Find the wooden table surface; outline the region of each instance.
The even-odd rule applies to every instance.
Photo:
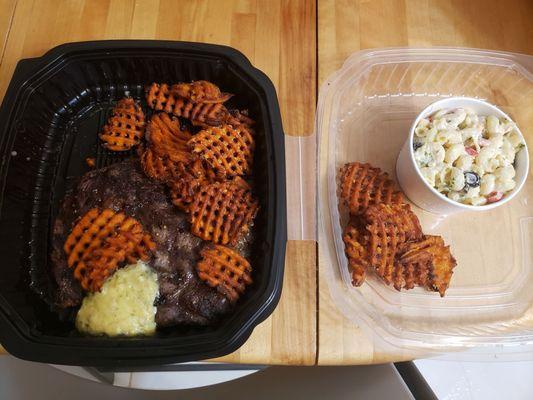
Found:
[[[0,99],[4,93],[18,60],[41,55],[49,49],[64,42],[106,39],[157,39],[197,41],[230,45],[242,51],[253,64],[268,75],[276,87],[281,107],[285,133],[301,137],[312,133],[318,84],[337,69],[350,54],[361,49],[390,46],[420,46],[443,45],[488,48],[533,54],[533,3],[527,0],[487,1],[373,0],[345,1],[323,0],[316,1],[298,0],[88,0],[84,1],[20,0],[0,0]],[[272,316],[256,328],[247,343],[234,353],[220,359],[228,362],[301,365],[324,364],[360,364],[393,361],[409,358],[409,354],[383,353],[373,347],[373,341],[340,315],[331,301],[324,277],[324,264],[317,260],[316,242],[312,241],[288,241],[285,278],[281,301]]]

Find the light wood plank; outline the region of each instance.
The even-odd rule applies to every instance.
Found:
[[[104,33],[104,39],[129,39],[132,27],[135,7],[135,0],[110,0]],[[161,2],[160,7],[164,3]]]
[[[405,46],[425,46],[438,45],[476,47],[533,54],[533,2],[526,0],[494,1],[478,0],[473,1],[421,0],[318,0],[318,18],[319,84],[339,68],[349,55],[359,50],[374,47]],[[319,261],[319,324],[318,363],[322,365],[359,364],[386,362],[412,358],[410,354],[396,354],[375,349],[373,340],[340,314],[330,296],[325,275],[326,261],[322,257]]]
[[[83,1],[19,0],[11,22],[13,1],[0,0],[0,39],[9,32],[0,69],[0,98],[4,93],[17,61],[22,58],[38,56],[60,43],[74,41],[104,39],[157,39],[199,41],[233,46],[244,53],[255,65],[270,77],[278,92],[286,131],[293,135],[303,135],[312,132],[315,101],[316,30],[315,5],[312,1],[252,0],[89,0]],[[281,300],[274,314],[260,325],[241,349],[222,359],[229,362],[273,364],[311,364],[315,362],[316,344],[316,246],[314,242],[289,242],[287,251],[285,283]]]
[[[16,4],[16,0],[0,0],[0,65],[3,59],[4,51],[9,33],[11,28],[13,16],[15,11]]]
[[[314,60],[316,50],[313,44],[315,40],[315,5],[310,1],[293,1],[287,0],[282,2],[281,15],[282,20],[281,33],[281,47],[280,58],[286,61],[280,64],[280,75],[279,90],[282,100],[281,105],[284,122],[285,133],[296,136],[312,134],[315,106],[316,102],[314,92],[315,92],[316,66],[315,62],[309,63],[308,60]]]

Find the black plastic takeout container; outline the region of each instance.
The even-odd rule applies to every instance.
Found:
[[[266,75],[252,66],[245,56],[230,47],[194,43],[162,41],[99,41],[64,44],[51,50],[41,57],[22,60],[18,63],[0,110],[0,183],[0,253],[2,257],[2,271],[0,275],[0,343],[14,356],[35,361],[60,364],[128,367],[191,361],[219,356],[232,352],[245,342],[255,326],[271,314],[278,302],[281,293],[287,232],[286,219],[284,141],[279,108],[274,87]],[[257,235],[251,258],[254,283],[239,301],[234,311],[216,325],[207,327],[177,327],[159,332],[153,337],[122,338],[90,337],[80,335],[70,322],[62,322],[42,299],[48,292],[49,245],[50,229],[63,195],[88,168],[84,159],[94,156],[98,168],[119,161],[132,154],[110,154],[98,144],[97,135],[114,103],[126,94],[138,99],[143,98],[145,85],[154,82],[190,81],[200,79],[212,80],[225,91],[237,94],[227,103],[231,107],[248,110],[257,123],[254,179],[262,208],[255,222]]]

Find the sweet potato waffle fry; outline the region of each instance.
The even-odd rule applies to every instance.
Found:
[[[390,179],[387,174],[383,172],[378,168],[373,167],[369,164],[363,164],[356,162],[344,165],[340,172],[340,196],[352,215],[359,215],[365,211],[368,206],[382,203],[387,204],[399,204],[403,202],[403,197],[401,193],[395,189],[394,183]]]
[[[239,176],[235,176],[232,180],[228,181],[230,182],[237,187],[248,191],[251,191],[251,187],[247,181]]]
[[[140,157],[141,163],[141,167],[147,176],[155,180],[163,182],[171,181],[176,176],[176,172],[179,167],[179,163],[174,162],[167,157],[157,155],[151,148],[147,148],[142,152]]]
[[[170,117],[164,113],[160,113],[152,116],[147,129],[148,148],[141,152],[141,164],[145,173],[152,179],[164,182],[176,179],[180,165],[187,164],[194,158],[188,149],[187,143],[192,136],[188,131],[181,129],[179,121]]]
[[[145,260],[149,259],[149,253],[155,249],[155,244],[148,234],[144,233],[142,227],[138,221],[122,213],[107,209],[101,210],[94,208],[86,213],[75,225],[64,244],[64,250],[67,257],[67,263],[70,268],[74,268],[74,277],[78,279],[85,290],[95,291],[100,289],[105,279],[122,263],[126,260],[131,263],[135,262],[139,259]]]
[[[156,154],[161,157],[165,157],[174,162],[191,162],[192,156],[187,147],[187,143],[193,137],[190,133],[180,129],[180,125],[178,119],[171,119],[166,113],[160,113],[152,116],[147,129],[147,137],[149,148]]]
[[[196,195],[200,190],[202,186],[205,186],[216,181],[216,177],[214,172],[209,167],[205,166],[203,160],[197,159],[187,165],[180,163],[177,170],[174,175],[174,179],[168,181],[167,183],[169,187],[173,204],[184,211],[188,211],[189,206],[193,201]]]
[[[163,84],[153,83],[146,89],[146,99],[149,107],[155,110],[160,111],[164,111],[168,113],[173,113],[173,107],[177,99],[181,99],[176,93],[172,93],[169,85],[164,83]],[[182,102],[185,100],[181,98]],[[192,105],[192,102],[189,103]]]
[[[210,241],[217,244],[236,244],[238,238],[249,229],[249,225],[255,216],[259,208],[257,200],[253,197],[250,191],[230,182],[219,183],[217,182],[204,187],[199,191],[189,209],[191,226],[191,232],[202,239]]]
[[[216,172],[220,177],[233,176],[240,176],[247,175],[251,170],[255,145],[254,139],[248,130],[241,127],[233,127],[229,125],[225,125],[221,127],[211,127],[200,132],[189,141],[189,145],[192,151],[207,162]]]
[[[248,116],[247,111],[241,111],[234,109],[229,111],[226,118],[225,123],[231,125],[235,127],[242,126],[253,132],[252,128],[255,123],[255,121]]]
[[[86,165],[90,168],[95,168],[96,164],[96,162],[95,158],[89,157],[85,159],[86,163]]]
[[[182,117],[190,119],[191,123],[195,126],[203,127],[204,128],[212,126],[217,126],[221,125],[227,116],[228,112],[226,108],[223,104],[217,103],[212,104],[206,103],[198,103],[188,112],[184,112]],[[184,110],[187,110],[187,107],[184,107]]]
[[[174,205],[186,212],[189,212],[189,208],[199,191],[205,186],[219,181],[213,170],[205,166],[202,160],[196,160],[188,165],[180,165],[179,171],[172,180],[167,181],[170,191],[171,199]],[[250,186],[245,180],[240,177],[234,177],[230,182],[237,187],[248,191],[252,190]]]
[[[131,264],[135,263],[139,260],[145,261],[149,260],[151,254],[156,248],[156,244],[148,233],[144,233],[142,237],[140,242],[134,247],[132,252],[126,254],[126,261]]]
[[[397,258],[399,264],[406,268],[409,267],[420,270],[424,270],[424,273],[419,272],[418,277],[417,284],[438,292],[443,297],[451,279],[456,262],[450,251],[449,246],[445,245],[444,240],[439,236],[426,235],[420,240],[407,243],[401,247]]]
[[[419,240],[422,236],[422,231],[418,219],[411,210],[409,205],[405,204],[397,205],[379,204],[368,207],[362,217],[369,236],[368,243],[368,250],[370,257],[370,263],[375,270],[378,276],[382,278],[387,284],[391,284],[396,254],[399,246],[410,240]]]
[[[231,98],[233,94],[221,92],[218,86],[208,81],[202,80],[194,81],[190,83],[182,83],[173,85],[171,89],[179,96],[195,103],[223,103]]]
[[[192,137],[191,133],[186,130],[181,128],[179,120],[175,117],[171,117],[165,113],[155,113],[151,118],[149,123],[149,127],[161,130],[164,135],[173,146],[180,149],[185,150],[187,142]]]
[[[345,246],[345,252],[348,258],[348,262],[352,276],[352,284],[355,286],[361,286],[365,279],[366,272],[370,264],[368,259],[369,255],[367,249],[367,241],[366,232],[364,227],[359,226],[353,221],[348,224],[344,230],[343,239]]]
[[[234,243],[239,235],[248,229],[248,225],[257,211],[257,201],[252,198],[249,186],[245,180],[235,178],[251,174],[255,144],[251,128],[254,122],[245,111],[234,110],[230,112],[221,104],[231,96],[226,93],[222,93],[216,85],[206,81],[195,82],[172,85],[153,83],[146,91],[147,100],[150,107],[181,117],[190,119],[193,125],[201,125],[204,129],[192,137],[187,131],[187,147],[183,149],[184,141],[183,130],[177,120],[172,120],[165,114],[156,114],[149,123],[147,130],[148,149],[141,153],[141,164],[148,177],[167,183],[173,204],[190,215],[190,220],[193,221],[192,232],[205,240],[210,240],[216,243]],[[211,196],[215,196],[215,190],[221,192],[216,195],[218,200],[223,193],[236,197],[230,200],[226,199],[215,205],[204,204]],[[209,212],[210,206],[223,208]],[[206,188],[210,195],[206,197]],[[217,183],[221,185],[210,186]]]
[[[371,270],[386,283],[398,290],[409,289],[419,286],[439,292],[443,296],[449,284],[456,262],[442,238],[438,236],[423,235],[418,219],[409,206],[403,202],[403,195],[395,189],[392,181],[381,170],[370,165],[355,162],[346,164],[340,169],[340,197],[350,213],[350,220],[343,233],[346,254],[354,286],[359,286],[364,282],[365,276]]]
[[[409,263],[399,262],[398,259],[398,254],[402,253],[404,247],[413,242],[408,242],[399,247],[395,263],[393,269],[392,280],[392,284],[395,289],[399,291],[402,289],[411,289],[417,286],[426,287],[426,283],[430,267],[430,257],[422,257],[416,262]]]
[[[202,259],[198,263],[196,267],[199,278],[212,287],[216,287],[220,292],[227,296],[229,300],[233,303],[237,301],[240,295],[244,293],[246,286],[252,283],[251,273],[252,269],[250,263],[237,252],[227,247],[219,245],[210,245],[205,247],[201,252]]]
[[[74,276],[81,284],[84,289],[93,292],[99,291],[104,282],[119,266],[125,260],[128,253],[133,251],[135,244],[127,239],[124,235],[118,235],[113,237],[109,237],[103,242],[102,246],[96,249],[79,262],[74,271]]]
[[[76,224],[69,235],[64,245],[64,250],[67,257],[67,262],[69,267],[73,267],[81,260],[97,248],[99,248],[104,240],[118,231],[127,218],[123,213],[117,213],[112,210],[104,209],[103,211],[93,208],[84,215]],[[131,221],[128,221],[127,228],[131,227]]]
[[[174,89],[165,84],[160,84],[154,83],[146,90],[146,97],[148,105],[155,110],[170,113],[175,116],[190,119],[193,125],[202,126],[216,126],[222,124],[227,117],[228,112],[225,106],[221,103],[206,103],[204,102],[196,103],[186,98],[181,97]]]
[[[145,121],[144,114],[140,106],[131,98],[124,98],[119,101],[113,110],[111,115],[99,136],[105,148],[114,151],[125,151],[129,150],[135,146],[139,145],[144,134],[145,126]]]

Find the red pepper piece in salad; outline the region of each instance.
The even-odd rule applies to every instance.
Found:
[[[491,192],[487,198],[487,203],[493,203],[498,201],[502,199],[503,195],[503,192],[498,191],[496,192]]]
[[[478,151],[473,147],[465,147],[465,151],[470,155],[474,157],[478,155]]]

